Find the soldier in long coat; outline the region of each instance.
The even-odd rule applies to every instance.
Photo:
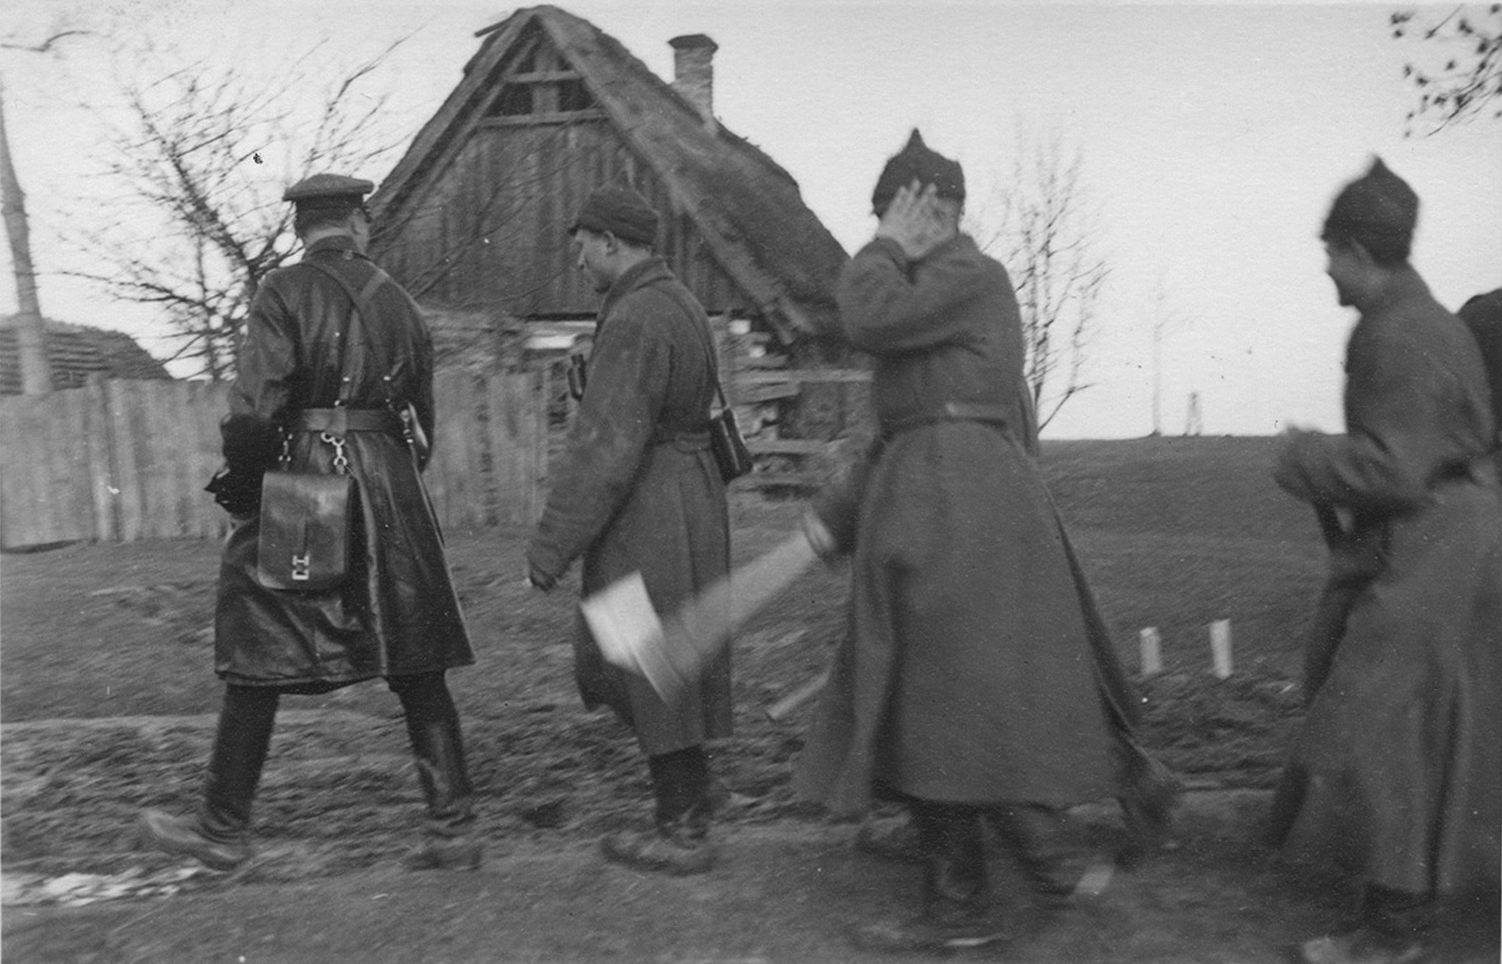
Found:
[[[411,296],[364,255],[370,227],[362,196],[374,188],[368,181],[321,173],[287,189],[305,254],[301,263],[269,273],[253,301],[222,436],[226,464],[208,488],[237,521],[223,551],[215,623],[215,670],[227,686],[199,813],[187,820],[151,810],[142,815],[142,833],[151,845],[192,856],[221,870],[236,867],[250,857],[250,811],[282,694],[319,694],[355,682],[383,676],[402,704],[428,812],[423,841],[403,859],[410,869],[478,866],[481,847],[471,834],[474,816],[459,719],[443,674],[474,660],[437,525],[419,475],[428,455],[417,441],[433,437],[432,339]],[[352,475],[357,495],[348,575],[340,585],[317,591],[269,587],[257,574],[262,520],[258,515],[263,473],[278,466],[297,472]]]
[[[1340,303],[1361,312],[1346,353],[1345,435],[1290,432],[1275,468],[1278,484],[1319,511],[1331,546],[1331,574],[1310,635],[1305,681],[1309,712],[1274,802],[1272,837],[1293,859],[1333,861],[1350,871],[1362,886],[1358,927],[1309,941],[1299,948],[1304,960],[1394,962],[1423,958],[1444,898],[1482,893],[1496,911],[1502,780],[1502,497],[1489,456],[1494,440],[1488,383],[1477,346],[1460,321],[1438,304],[1407,260],[1419,202],[1411,188],[1380,162],[1337,195],[1323,230],[1329,269]]]
[[[1494,462],[1502,475],[1502,288],[1471,297],[1461,307],[1457,313],[1478,343],[1491,390],[1493,419],[1496,436]]]
[[[1030,451],[1032,426],[1022,398],[1024,349],[1018,307],[1007,272],[957,229],[964,193],[961,167],[929,150],[915,131],[907,147],[887,164],[873,195],[878,237],[856,254],[837,284],[843,332],[851,345],[876,357],[872,396],[881,435],[877,449],[849,484],[822,495],[814,506],[815,546],[828,539],[854,554],[849,626],[795,773],[795,792],[837,812],[860,813],[877,797],[905,801],[924,855],[924,907],[912,921],[861,926],[852,935],[858,946],[891,950],[939,950],[994,942],[1010,930],[988,899],[981,819],[991,817],[1045,901],[1068,892],[1041,845],[1063,808],[1120,791],[1114,713],[1104,693],[1123,681],[1105,679],[1092,648],[1092,615],[1056,512]]]
[[[643,197],[629,188],[605,186],[587,198],[572,230],[581,266],[604,296],[588,365],[586,383],[565,452],[551,481],[547,505],[528,549],[529,578],[539,589],[550,589],[577,559],[583,558],[582,591],[585,597],[637,571],[656,610],[666,613],[729,570],[729,527],[725,488],[709,446],[708,419],[718,380],[712,336],[704,310],[653,251],[659,218]],[[679,874],[707,871],[715,858],[708,834],[711,806],[706,741],[731,735],[730,655],[723,652],[672,702],[664,702],[643,677],[608,664],[581,617],[575,635],[575,677],[586,707],[610,707],[633,731],[649,765],[656,803],[654,829],[646,833],[613,833],[602,841],[606,857],[635,867]]]

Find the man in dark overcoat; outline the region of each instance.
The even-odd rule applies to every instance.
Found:
[[[1403,962],[1427,958],[1439,912],[1448,898],[1484,894],[1482,906],[1496,907],[1502,780],[1502,500],[1490,454],[1495,439],[1487,379],[1477,345],[1461,322],[1438,303],[1408,260],[1419,200],[1410,187],[1379,161],[1337,194],[1323,228],[1328,267],[1340,304],[1361,312],[1346,351],[1345,435],[1290,431],[1277,460],[1275,479],[1285,490],[1318,510],[1331,550],[1331,573],[1310,635],[1305,684],[1309,710],[1274,801],[1271,836],[1292,859],[1342,865],[1360,885],[1357,924],[1304,943],[1298,953],[1309,962]]]
[[[624,186],[597,189],[586,201],[571,229],[581,267],[604,298],[588,363],[586,383],[564,453],[552,479],[546,507],[528,549],[529,580],[539,589],[550,590],[576,559],[583,558],[582,593],[587,596],[632,573],[640,573],[655,609],[666,613],[729,570],[729,527],[725,488],[709,446],[708,419],[719,375],[706,312],[654,252],[659,216],[639,193]],[[608,664],[581,617],[575,637],[575,677],[586,707],[610,707],[633,731],[648,762],[655,799],[653,830],[610,834],[602,843],[607,858],[638,868],[684,874],[709,870],[715,856],[708,834],[712,806],[706,741],[731,735],[730,655],[722,652],[673,702],[665,702],[643,677]]]
[[[351,683],[382,676],[401,702],[428,814],[422,840],[402,860],[409,869],[476,867],[481,859],[458,714],[445,681],[445,670],[474,662],[468,636],[448,570],[439,528],[420,477],[434,423],[432,341],[418,308],[405,290],[365,256],[370,220],[362,199],[374,187],[369,181],[321,173],[288,188],[284,198],[294,204],[294,227],[306,251],[301,262],[267,274],[253,300],[222,435],[225,465],[208,487],[235,522],[223,551],[215,623],[215,671],[227,684],[201,805],[190,819],[147,810],[140,821],[144,839],[156,848],[192,856],[215,869],[234,869],[249,860],[251,806],[267,751],[281,694],[322,694]],[[341,585],[318,591],[267,587],[258,575],[262,474],[278,465],[296,472],[352,475],[357,493],[348,574]]]
[[[965,189],[960,166],[930,150],[916,133],[884,169],[873,194],[878,236],[855,255],[837,283],[842,332],[852,347],[875,356],[872,395],[881,441],[847,483],[822,494],[813,507],[811,541],[854,552],[849,626],[795,773],[794,791],[839,813],[862,813],[877,796],[906,803],[925,863],[923,910],[911,920],[858,927],[851,936],[859,946],[877,949],[935,951],[996,942],[1014,929],[989,900],[981,819],[990,818],[1037,891],[1035,906],[1017,909],[1033,921],[1072,889],[1045,843],[1058,829],[1063,808],[1123,791],[1118,730],[1128,724],[1108,694],[1124,684],[1113,656],[1094,652],[1100,628],[1055,509],[1030,450],[1035,441],[1023,377],[1024,347],[1018,306],[1007,272],[958,229]]]
[[[1502,288],[1471,297],[1456,313],[1466,325],[1480,347],[1491,390],[1493,418],[1497,444],[1494,456],[1494,462],[1502,474]]]

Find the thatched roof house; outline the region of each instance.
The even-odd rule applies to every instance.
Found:
[[[674,38],[677,79],[669,85],[617,42],[586,21],[553,6],[526,7],[476,35],[484,38],[459,83],[371,199],[377,218],[373,255],[424,303],[532,320],[589,318],[600,300],[577,270],[566,227],[586,195],[604,182],[623,178],[654,202],[665,221],[658,249],[711,313],[754,319],[785,341],[831,329],[834,313],[831,285],[849,256],[802,201],[796,181],[764,153],[717,122],[712,111],[712,40],[702,35]]]
[[[45,338],[47,355],[51,366],[53,389],[61,389],[82,386],[93,373],[121,379],[168,379],[172,377],[162,364],[126,334],[94,327],[45,320]],[[0,325],[0,395],[17,395],[23,392],[18,333],[9,316]]]

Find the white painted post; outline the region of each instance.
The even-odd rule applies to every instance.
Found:
[[[1227,678],[1233,673],[1232,642],[1231,623],[1229,619],[1212,621],[1209,628],[1214,670],[1215,675],[1222,680]]]
[[[1155,675],[1162,671],[1161,649],[1161,641],[1156,627],[1145,627],[1139,632],[1140,650],[1140,672],[1142,676],[1147,677]]]

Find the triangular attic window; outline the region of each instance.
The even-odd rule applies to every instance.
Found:
[[[535,36],[521,42],[526,45],[503,75],[501,88],[487,110],[487,116],[511,118],[581,112],[597,107],[597,103],[579,74],[562,58],[554,48]]]

